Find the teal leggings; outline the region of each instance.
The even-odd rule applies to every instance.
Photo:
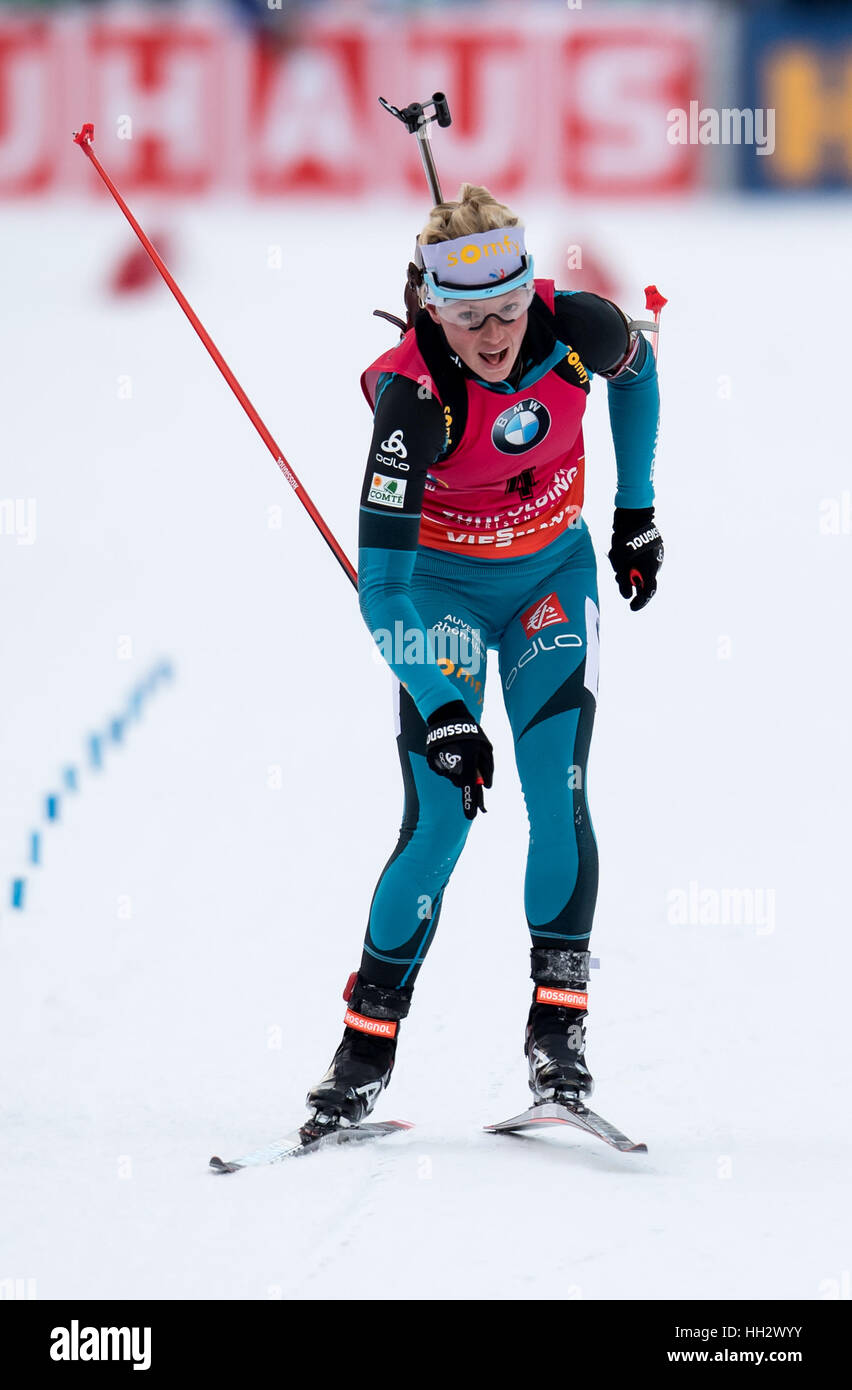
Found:
[[[505,562],[469,559],[422,548],[418,553],[410,594],[427,628],[436,632],[438,661],[475,718],[481,718],[488,648],[498,652],[499,673],[529,820],[529,842],[523,903],[533,946],[587,950],[598,884],[598,853],[586,796],[586,768],[597,694],[598,648],[598,605],[595,556],[584,522],[533,556]],[[399,717],[397,741],[405,789],[404,813],[398,841],[381,874],[372,901],[360,972],[367,981],[394,988],[413,984],[439,921],[444,892],[472,825],[464,818],[459,790],[428,767],[425,757],[426,724],[405,689],[398,686]]]

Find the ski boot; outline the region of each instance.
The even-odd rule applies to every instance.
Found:
[[[413,988],[393,989],[370,984],[355,973],[349,979],[343,996],[348,1005],[343,1038],[324,1077],[308,1094],[307,1103],[312,1113],[302,1132],[312,1135],[330,1128],[357,1126],[372,1110],[382,1090],[387,1087],[393,1068],[400,1020],[408,1016]]]
[[[594,1082],[584,1059],[586,1009],[590,956],[588,952],[533,948],[531,952],[531,978],[536,982],[526,1030],[525,1052],[529,1065],[529,1085],[537,1105],[549,1102],[576,1104],[593,1093]]]

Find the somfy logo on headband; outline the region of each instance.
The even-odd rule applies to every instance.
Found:
[[[456,266],[461,262],[465,264],[475,264],[483,257],[504,258],[508,255],[519,259],[520,253],[520,243],[507,234],[502,241],[490,240],[481,245],[474,241],[468,241],[457,251],[450,251],[446,256],[447,265],[452,267]]]
[[[526,252],[524,227],[517,226],[477,233],[447,241],[420,246],[424,266],[435,276],[438,282],[459,286],[478,286],[490,279],[509,277],[522,269]]]

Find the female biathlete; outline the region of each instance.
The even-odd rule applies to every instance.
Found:
[[[359,1124],[391,1077],[401,1020],[409,1013],[413,987],[439,920],[444,892],[493,775],[493,750],[480,724],[487,649],[495,649],[531,828],[524,891],[534,989],[524,1041],[533,1100],[575,1103],[592,1094],[593,1082],[584,1057],[590,937],[598,883],[597,849],[586,797],[586,767],[598,689],[598,609],[595,555],[582,514],[584,471],[582,420],[593,372],[606,378],[618,480],[611,559],[621,594],[639,611],[654,595],[663,547],[654,519],[652,480],[659,404],[655,359],[645,338],[613,303],[590,293],[558,291],[551,280],[537,280],[517,217],[483,188],[464,184],[459,199],[435,206],[418,242],[419,309],[403,339],[365,370],[361,383],[374,412],[374,428],[361,500],[358,585],[362,615],[398,680],[398,746],[406,795],[401,834],[374,890],[360,968],[347,984],[344,1037],[324,1078],[309,1092],[310,1128]]]

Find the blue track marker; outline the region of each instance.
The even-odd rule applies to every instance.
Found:
[[[156,688],[160,681],[171,681],[174,677],[174,668],[168,659],[162,659],[137,684],[130,693],[125,711],[109,718],[105,730],[87,735],[85,742],[88,765],[96,771],[104,767],[104,743],[107,738],[117,744],[124,744],[130,720],[140,717],[146,697]],[[10,900],[12,908],[20,910],[25,908],[26,878],[21,875],[10,880]],[[63,789],[76,794],[80,789],[80,768],[74,764],[67,764],[62,768],[61,779]],[[48,821],[56,823],[60,820],[61,793],[54,791],[44,795],[44,815]],[[38,867],[42,862],[42,833],[34,829],[29,835],[27,862]]]

